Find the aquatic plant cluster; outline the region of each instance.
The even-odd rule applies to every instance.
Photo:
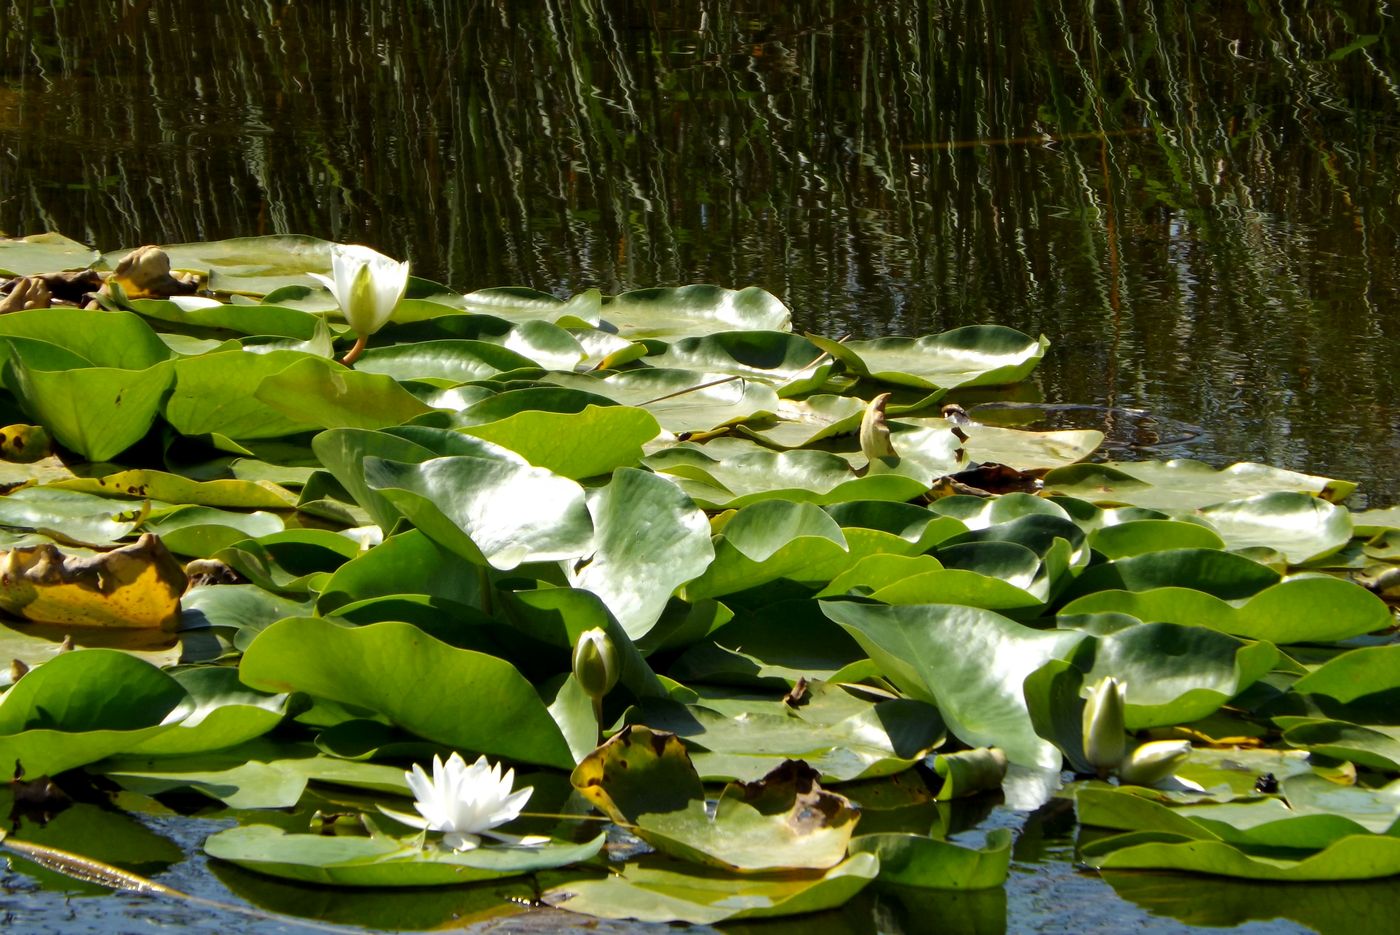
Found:
[[[1400,545],[1400,509],[1348,511],[1353,484],[1252,463],[1218,470],[1196,461],[1092,463],[1098,431],[1037,431],[980,423],[975,403],[1030,377],[1049,342],[990,324],[924,337],[840,340],[792,333],[788,309],[764,290],[692,286],[560,298],[515,287],[460,294],[363,253],[306,237],[265,237],[101,254],[54,234],[0,243],[13,310],[0,316],[3,397],[0,593],[10,684],[0,702],[0,762],[44,808],[61,809],[62,788],[84,778],[112,784],[125,799],[197,800],[238,824],[207,838],[208,855],[263,875],[340,887],[432,886],[525,878],[537,902],[597,916],[705,924],[839,907],[868,884],[974,890],[1004,885],[1014,833],[951,834],[948,801],[999,795],[1017,809],[1065,798],[1086,830],[1078,857],[1092,868],[1171,870],[1257,880],[1359,880],[1400,874],[1400,665],[1391,604]]]

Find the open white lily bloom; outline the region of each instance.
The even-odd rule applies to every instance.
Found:
[[[409,272],[409,262],[398,262],[366,246],[336,244],[331,247],[332,277],[310,273],[333,294],[346,320],[357,334],[357,342],[342,362],[348,364],[357,359],[368,337],[388,322],[406,291]]]
[[[507,843],[527,845],[544,843],[549,839],[542,837],[520,837],[491,831],[496,827],[517,818],[533,791],[532,786],[513,792],[514,769],[502,773],[500,764],[490,765],[484,755],[469,767],[459,753],[453,753],[445,763],[438,756],[434,757],[432,778],[417,764],[404,775],[416,798],[417,816],[379,808],[387,815],[410,826],[445,833],[444,843],[455,850],[462,851],[478,847],[482,834]]]

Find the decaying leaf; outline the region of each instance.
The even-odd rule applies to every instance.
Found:
[[[583,760],[573,772],[574,787],[618,823],[624,823],[658,850],[682,859],[734,871],[759,872],[780,869],[826,869],[841,862],[860,813],[847,798],[820,788],[817,772],[802,761],[787,760],[757,782],[729,784],[711,812],[700,779],[681,741],[675,735],[635,725],[625,728]]]
[[[180,598],[187,584],[185,571],[156,535],[146,534],[133,544],[91,557],[66,555],[50,543],[0,553],[0,607],[9,613],[32,621],[87,627],[173,629],[180,616]]]
[[[134,250],[118,263],[104,291],[115,281],[128,298],[155,297],[168,297],[174,295],[185,295],[195,292],[198,286],[197,278],[189,274],[172,275],[170,259],[164,251],[156,246],[146,245]]]
[[[41,277],[21,277],[13,281],[7,293],[0,295],[0,314],[17,311],[50,307],[52,299],[47,285]]]
[[[0,458],[19,463],[34,463],[52,454],[52,441],[48,431],[41,425],[13,424],[0,428]]]

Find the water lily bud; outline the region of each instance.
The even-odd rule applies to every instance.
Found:
[[[886,421],[885,407],[892,394],[882,393],[873,398],[867,405],[859,430],[859,439],[862,452],[871,463],[877,459],[898,456],[892,444],[890,431]]]
[[[1083,713],[1082,723],[1084,751],[1088,764],[1102,771],[1110,770],[1122,763],[1126,746],[1124,711],[1126,702],[1126,686],[1111,676],[1106,676],[1091,688]]]
[[[1191,755],[1191,744],[1184,740],[1164,740],[1145,743],[1137,747],[1124,761],[1118,771],[1120,782],[1127,784],[1150,786],[1167,778]]]
[[[331,247],[332,277],[311,273],[312,277],[323,283],[335,298],[346,320],[359,337],[355,346],[342,362],[348,365],[358,358],[367,337],[380,329],[391,317],[406,291],[409,273],[409,263],[395,261],[366,246],[336,244]]]
[[[583,633],[577,642],[573,657],[573,674],[584,691],[594,699],[601,699],[616,685],[620,672],[616,647],[610,637],[600,628],[593,628]]]

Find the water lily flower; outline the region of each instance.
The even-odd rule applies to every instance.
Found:
[[[602,628],[595,627],[581,634],[575,647],[573,658],[573,674],[580,685],[591,698],[601,700],[616,684],[619,677],[618,655],[614,642]]]
[[[455,850],[462,851],[477,848],[483,835],[508,843],[530,845],[544,842],[548,838],[515,836],[490,830],[517,817],[533,792],[532,786],[512,792],[514,770],[507,770],[502,776],[500,763],[491,766],[484,755],[469,767],[460,754],[454,752],[445,763],[436,755],[433,761],[433,774],[431,779],[420,765],[416,764],[404,775],[416,798],[416,816],[380,808],[384,813],[405,824],[427,830],[444,832],[444,843]]]
[[[330,290],[340,307],[345,318],[357,335],[356,343],[340,362],[348,366],[359,358],[369,337],[388,322],[406,291],[409,269],[408,262],[398,262],[366,246],[336,244],[331,246],[332,277],[310,273]]]
[[[1126,686],[1111,676],[1106,676],[1091,688],[1083,711],[1082,724],[1084,752],[1088,763],[1103,774],[1117,767],[1123,760],[1126,750],[1126,733],[1124,712],[1126,703]]]
[[[1184,740],[1164,740],[1148,742],[1140,745],[1123,761],[1118,770],[1121,783],[1146,786],[1154,785],[1168,778],[1191,755],[1191,744]]]

